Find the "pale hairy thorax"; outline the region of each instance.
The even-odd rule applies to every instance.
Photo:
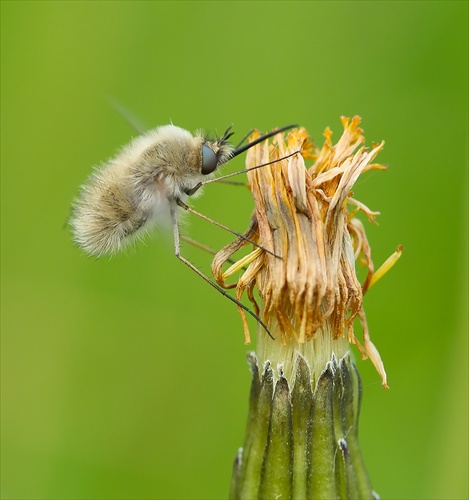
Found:
[[[165,125],[152,130],[136,138],[106,163],[97,168],[82,187],[79,195],[74,204],[70,222],[75,243],[89,254],[95,255],[112,254],[120,251],[153,228],[158,221],[168,219],[170,208],[177,210],[176,203],[187,199],[187,192],[200,182],[213,176],[213,172],[217,166],[227,162],[234,148],[223,140],[210,140],[202,131],[193,135],[188,131],[173,125]],[[203,173],[203,156],[204,146],[213,151],[217,162],[211,172]],[[202,190],[198,190],[197,195],[201,194]]]
[[[213,138],[199,131],[194,134],[173,125],[166,125],[150,131],[136,138],[113,158],[96,169],[83,186],[79,195],[75,201],[69,221],[75,243],[86,252],[97,257],[117,253],[143,236],[159,222],[167,220],[171,224],[175,257],[189,268],[213,288],[251,316],[272,336],[265,324],[253,311],[229,294],[181,254],[181,240],[207,250],[205,246],[180,234],[181,209],[242,238],[240,233],[195,210],[185,203],[187,199],[201,194],[201,189],[209,183],[223,181],[246,170],[235,172],[213,178],[213,174],[226,162],[282,131],[291,129],[296,125],[289,125],[260,136],[254,141],[244,145],[247,135],[235,149],[228,141],[233,134],[230,125],[221,137]],[[260,246],[253,241],[249,240],[255,246]]]

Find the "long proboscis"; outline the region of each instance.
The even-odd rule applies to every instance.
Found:
[[[273,164],[289,158],[290,157],[302,152],[298,150],[283,157],[257,166],[230,173],[217,178],[211,179],[197,183],[192,189],[185,191],[190,196],[194,194],[202,187],[210,183],[219,182],[231,177]],[[289,126],[282,127],[262,136],[242,147],[235,149],[228,159],[225,163],[229,161],[234,157],[246,151],[252,147],[284,131],[297,127],[299,125],[287,125]],[[230,136],[228,133],[231,127],[225,132],[224,137],[228,134]]]
[[[293,156],[301,153],[301,150],[297,150],[285,156],[262,164],[252,167],[231,173],[224,175],[220,177],[201,182],[195,186],[193,190],[189,193],[192,194],[201,187],[211,183],[219,182],[231,177],[244,173],[259,169],[272,164],[280,162]]]
[[[298,126],[297,124],[293,124],[276,129],[266,134],[247,144],[234,150],[230,156],[230,160],[231,159],[246,151],[252,147],[284,131],[289,130]]]

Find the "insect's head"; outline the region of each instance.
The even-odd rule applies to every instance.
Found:
[[[233,134],[230,126],[220,138],[213,140],[199,132],[195,138],[200,140],[200,151],[199,160],[200,176],[199,182],[191,187],[184,189],[185,194],[191,196],[195,194],[205,184],[226,178],[227,176],[220,178],[206,180],[204,177],[214,173],[217,168],[228,161],[263,141],[267,140],[280,132],[296,127],[298,125],[289,125],[263,135],[245,145],[241,145],[248,137],[247,135],[240,144],[236,148],[229,144],[228,140]],[[235,175],[240,172],[227,175],[230,176]]]
[[[201,172],[204,176],[212,173],[222,164],[228,161],[232,156],[234,148],[227,140],[233,135],[233,133],[230,126],[220,138],[213,140],[208,137],[205,137],[201,147]]]
[[[214,172],[219,166],[249,149],[257,144],[270,138],[279,133],[297,126],[298,125],[288,125],[263,135],[245,145],[234,148],[227,140],[235,133],[231,131],[231,125],[220,138],[213,140],[206,136],[203,138],[201,148],[201,174],[205,176]]]

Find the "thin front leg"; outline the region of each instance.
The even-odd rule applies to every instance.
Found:
[[[223,229],[252,244],[256,247],[261,249],[273,256],[278,258],[282,258],[277,255],[253,241],[237,231],[233,230],[226,226],[198,212],[191,208],[183,202],[181,200],[177,200],[177,204],[182,208],[190,213],[199,217]]]
[[[219,252],[193,239],[183,235],[180,235],[180,240],[181,240],[190,244],[197,248],[198,248],[204,251],[213,255],[215,255]],[[236,261],[230,258],[229,258],[225,261],[235,265]],[[247,268],[243,267],[242,269],[246,270]]]
[[[222,288],[212,281],[206,276],[196,267],[189,261],[180,254],[180,237],[177,217],[175,209],[176,207],[172,206],[170,210],[173,229],[174,247],[175,256],[205,281],[223,295],[254,318],[265,330],[274,341],[275,339],[265,324],[256,314],[243,304],[230,295]]]
[[[298,150],[287,155],[281,158],[277,159],[252,167],[238,171],[215,178],[200,182],[191,189],[186,190],[186,194],[190,196],[196,193],[199,189],[208,184],[216,182],[220,182],[226,179],[240,174],[245,173],[276,163],[280,162],[302,152]]]

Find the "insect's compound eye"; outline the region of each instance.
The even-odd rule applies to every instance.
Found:
[[[202,145],[202,165],[201,172],[203,175],[207,175],[213,172],[217,167],[218,161],[216,153],[209,147],[205,145]]]

